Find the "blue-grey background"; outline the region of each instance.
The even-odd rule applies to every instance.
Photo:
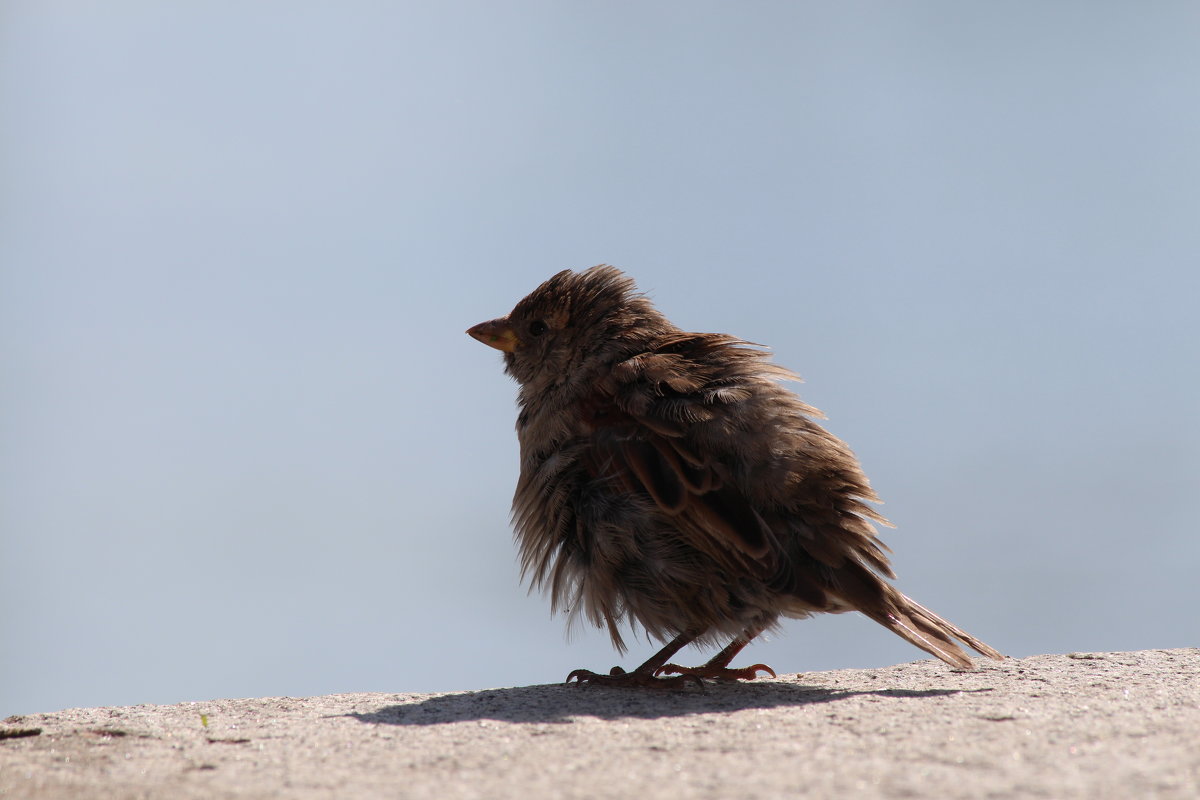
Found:
[[[571,668],[638,664],[651,645],[618,658],[601,631],[565,633],[543,600],[520,587],[507,518],[516,469],[514,390],[495,353],[462,334],[470,324],[499,315],[554,271],[609,261],[629,271],[678,325],[761,341],[808,380],[800,389],[859,454],[899,529],[887,532],[904,590],[1010,654],[1194,646],[1199,640],[1195,501],[1200,494],[1200,9],[1193,3],[342,3],[83,3],[8,0],[0,11],[0,338],[3,359],[0,458],[0,715],[80,706],[370,690],[449,690],[560,681]],[[745,655],[787,672],[896,663],[925,655],[860,617],[795,622]]]

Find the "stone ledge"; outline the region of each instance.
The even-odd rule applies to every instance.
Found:
[[[308,698],[268,698],[73,710],[11,717],[0,725],[0,798],[313,798],[336,797],[527,798],[832,797],[1199,797],[1200,793],[1200,648],[1133,652],[1047,655],[982,664],[975,672],[954,671],[931,659],[886,668],[783,675],[778,679],[679,692],[654,692],[551,685],[440,694],[347,694]]]

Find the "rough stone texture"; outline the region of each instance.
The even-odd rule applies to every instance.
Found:
[[[71,710],[9,718],[0,725],[0,796],[18,798],[303,798],[334,797],[533,798],[824,797],[898,797],[1197,798],[1200,790],[1200,649],[1048,655],[983,665],[977,672],[952,671],[936,661],[923,661],[880,669],[834,671],[678,692],[631,691],[589,687],[539,686],[444,694],[347,694],[303,699],[273,698]]]

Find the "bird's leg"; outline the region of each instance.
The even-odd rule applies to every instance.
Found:
[[[760,670],[776,678],[776,674],[772,668],[764,664],[757,664],[743,668],[729,668],[728,666],[732,659],[764,629],[760,627],[748,629],[702,666],[693,668],[684,667],[671,663],[663,664],[657,668],[655,674],[675,674],[700,678],[727,680],[754,680]]]
[[[605,675],[582,669],[573,670],[567,677],[566,683],[576,682],[581,685],[586,683],[625,688],[680,688],[689,684],[704,686],[701,677],[688,674],[671,677],[656,677],[667,660],[699,635],[697,631],[686,631],[676,637],[648,660],[631,672],[626,672],[620,667],[613,667],[609,674]]]

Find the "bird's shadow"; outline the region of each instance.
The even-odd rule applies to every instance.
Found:
[[[369,724],[407,725],[433,725],[469,721],[491,720],[515,723],[569,723],[573,717],[588,716],[610,720],[624,718],[653,719],[712,713],[829,703],[858,696],[871,695],[886,698],[919,698],[938,697],[979,690],[945,689],[914,690],[890,689],[863,691],[824,688],[779,682],[754,684],[707,685],[704,690],[663,691],[585,686],[546,685],[477,691],[437,696],[411,703],[390,705],[369,713],[355,713],[347,715]]]

